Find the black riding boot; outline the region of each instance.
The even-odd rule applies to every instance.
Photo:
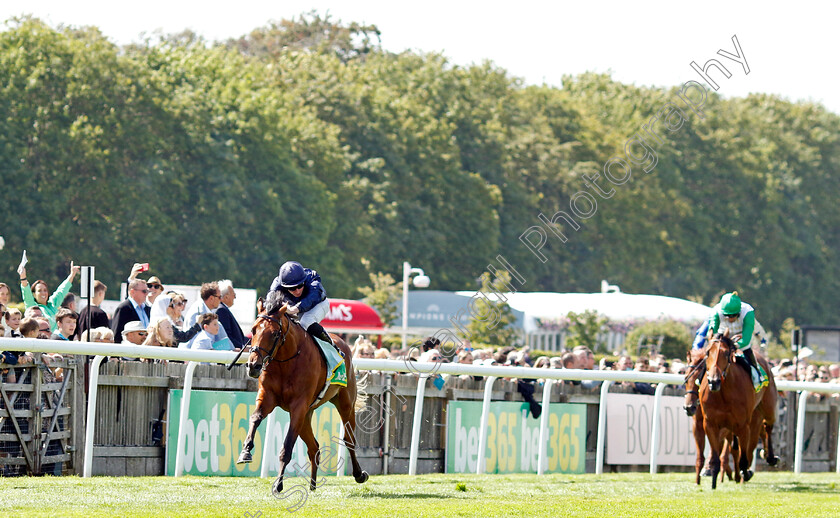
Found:
[[[335,346],[331,338],[324,328],[322,327],[320,323],[316,322],[307,327],[307,332],[312,336],[320,339],[334,346]]]
[[[759,385],[756,387],[760,387],[761,383],[761,369],[760,369],[754,354],[754,351],[750,348],[752,347],[748,347],[742,351],[745,358],[751,367],[757,372],[759,381]]]

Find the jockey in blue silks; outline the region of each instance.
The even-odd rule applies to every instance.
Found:
[[[297,261],[288,261],[281,266],[278,276],[272,282],[267,297],[267,303],[271,306],[280,306],[284,303],[288,305],[287,314],[291,316],[297,316],[302,327],[312,336],[331,344],[333,343],[329,335],[319,322],[329,314],[330,306],[320,277],[315,270],[305,268]]]

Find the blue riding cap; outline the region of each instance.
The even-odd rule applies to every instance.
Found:
[[[288,261],[282,265],[279,271],[279,277],[281,286],[287,288],[298,286],[304,282],[306,275],[303,266],[299,263],[295,261]]]

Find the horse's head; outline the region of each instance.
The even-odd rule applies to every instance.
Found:
[[[707,378],[710,390],[713,392],[719,391],[733,360],[733,356],[735,352],[733,343],[729,338],[728,329],[722,334],[717,334],[709,344],[706,359]]]
[[[287,306],[274,307],[269,304],[267,308],[260,298],[257,303],[258,315],[252,329],[252,337],[249,357],[247,363],[248,375],[253,378],[258,378],[262,370],[272,359],[285,342],[288,334],[291,323],[288,317],[284,318]]]
[[[685,379],[685,393],[684,409],[687,415],[691,418],[695,414],[698,406],[699,396],[698,388],[701,377],[705,370],[704,356],[705,356],[705,349],[690,350],[687,356],[688,367]]]

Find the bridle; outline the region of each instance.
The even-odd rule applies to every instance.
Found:
[[[721,338],[716,338],[712,341],[720,342],[726,346],[727,352],[726,357],[727,363],[725,369],[723,369],[721,376],[721,381],[725,380],[728,372],[731,366],[731,357],[733,352],[729,340],[725,340]]]
[[[705,367],[705,362],[701,362],[690,365],[687,371],[684,381],[684,385],[688,388],[689,380],[694,371],[700,369],[701,367]],[[691,390],[686,390],[686,394],[691,394],[699,396],[698,389],[694,388]],[[696,377],[694,380],[693,387],[697,387],[698,383]]]
[[[261,314],[257,316],[257,320],[264,319],[277,324],[280,329],[279,331],[271,331],[274,338],[270,352],[252,343],[249,353],[257,353],[259,361],[263,364],[261,370],[263,372],[274,359],[279,363],[292,360],[300,354],[301,348],[299,347],[296,353],[288,358],[281,360],[275,358],[275,353],[285,345],[287,336],[292,326],[292,321],[286,314],[289,324],[284,331],[283,326],[279,320],[267,314]]]

